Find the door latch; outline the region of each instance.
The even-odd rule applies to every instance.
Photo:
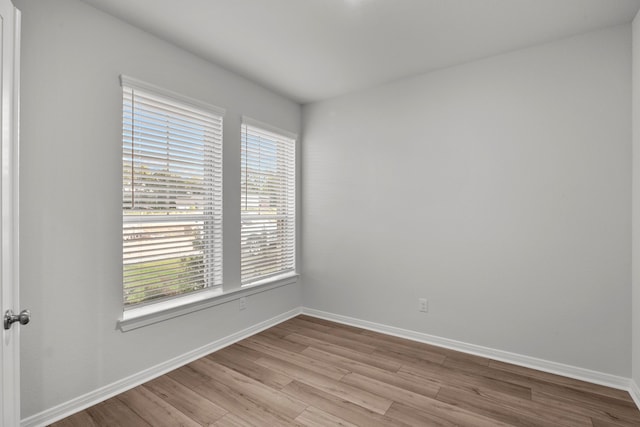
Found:
[[[10,329],[13,323],[18,322],[22,325],[25,325],[29,323],[31,314],[29,310],[22,310],[18,315],[14,314],[12,310],[6,310],[4,317],[4,329],[6,330]]]

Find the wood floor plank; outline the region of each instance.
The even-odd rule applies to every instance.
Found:
[[[504,395],[500,395],[475,389],[471,392],[467,390],[453,387],[442,387],[436,398],[440,401],[454,405],[482,415],[514,425],[532,427],[549,427],[554,426],[577,427],[591,427],[591,420],[588,416],[574,414],[556,410],[534,402]]]
[[[290,376],[299,382],[306,384],[346,400],[380,414],[384,414],[393,401],[373,394],[368,392],[319,374],[309,370],[276,358],[266,357],[255,362],[265,367]]]
[[[265,368],[254,363],[253,359],[246,359],[243,357],[250,349],[243,347],[236,346],[233,351],[219,352],[213,353],[207,356],[209,358],[248,377],[260,382],[268,386],[276,389],[280,389],[292,381],[291,378]],[[260,357],[264,357],[263,353],[256,352]]]
[[[471,412],[453,405],[448,404],[440,401],[434,400],[431,405],[418,409],[414,408],[394,402],[385,415],[390,418],[395,420],[412,426],[457,427],[511,427],[512,425]]]
[[[247,422],[233,413],[229,413],[223,417],[215,423],[214,422],[213,426],[218,427],[254,427],[253,424]]]
[[[430,352],[422,351],[415,349],[405,348],[391,344],[387,345],[378,345],[373,353],[399,361],[425,361],[438,364],[443,364],[447,357],[441,354]]]
[[[339,331],[343,331],[344,329],[334,327],[330,325],[319,323],[321,322],[314,322],[304,318],[298,316],[284,322],[283,325],[297,325],[306,328],[315,330],[326,333],[335,334],[339,333]]]
[[[209,355],[214,355],[227,356],[230,358],[240,357],[244,360],[254,361],[262,357],[263,357],[263,353],[241,346],[242,340],[240,343],[236,343],[230,346],[224,348],[220,350]]]
[[[273,338],[280,339],[284,338],[286,335],[290,334],[290,332],[285,330],[280,330],[273,328],[269,328],[269,329],[262,331],[261,334],[268,336]]]
[[[397,362],[402,365],[409,363],[410,364],[419,364],[423,362],[426,362],[430,364],[442,365],[446,359],[445,355],[434,358],[430,356],[432,355],[427,353],[423,355],[406,353],[390,347],[382,348],[384,347],[377,347],[372,354],[374,356]]]
[[[627,391],[619,390],[562,376],[536,370],[499,361],[491,361],[489,366],[494,369],[498,369],[537,379],[542,381],[575,389],[618,399],[633,404],[633,400]]]
[[[144,387],[140,386],[121,394],[117,398],[150,424],[155,427],[200,427],[198,423]]]
[[[55,423],[51,424],[51,427],[100,427],[89,414],[87,411],[81,411]]]
[[[640,426],[640,411],[626,392],[479,357],[308,316],[302,315],[199,359],[158,378],[55,423],[54,427],[101,427],[214,426],[221,427],[300,426],[315,427],[332,425],[378,427],[382,426],[503,427],[513,426],[618,427]]]
[[[530,388],[532,390],[539,386],[547,387],[558,392],[564,391],[565,387],[549,383],[516,373],[493,368],[490,366],[485,367],[459,360],[447,360],[443,367],[472,376],[482,378],[491,379]]]
[[[294,333],[313,338],[360,352],[370,354],[375,350],[375,346],[355,341],[335,335],[322,332],[297,325],[291,324],[286,325],[280,324],[275,328],[282,328],[291,332]]]
[[[252,341],[261,343],[265,346],[275,348],[292,353],[299,353],[303,351],[307,346],[302,344],[295,343],[290,341],[285,341],[281,338],[277,338],[270,335],[267,333],[263,332],[247,338],[242,342]]]
[[[592,418],[593,427],[625,427],[625,425],[614,422],[612,422],[601,420],[596,418],[596,419]]]
[[[601,421],[614,422],[622,426],[640,426],[640,411],[625,407],[612,407],[609,405],[600,405],[589,403],[579,402],[563,396],[549,394],[535,390],[532,397],[533,401],[538,402],[549,407],[576,414],[582,414]]]
[[[310,405],[306,410],[294,420],[307,427],[324,427],[329,426],[352,427],[358,427],[356,425],[325,412]]]
[[[418,358],[438,363],[442,363],[448,357],[439,350],[436,352],[434,347],[430,345],[404,339],[397,339],[392,342],[388,340],[388,336],[379,337],[370,335],[363,335],[361,330],[357,332],[335,328],[331,331],[328,326],[323,326],[320,332],[329,333],[334,336],[371,346],[375,346],[378,349],[386,349],[390,351],[398,352],[411,355]],[[314,325],[314,323],[296,318],[289,320],[294,325],[298,325],[304,327],[309,327],[306,325]],[[489,359],[485,359],[485,364],[489,363]],[[318,330],[316,324],[314,329]]]
[[[116,397],[114,397],[85,410],[91,417],[97,426],[122,427],[147,427],[151,425]]]
[[[142,386],[158,396],[183,413],[202,425],[208,425],[214,423],[225,415],[228,411],[214,403],[194,392],[180,383],[167,376],[162,376],[146,383]]]
[[[203,358],[191,363],[194,368],[203,372],[214,380],[223,384],[255,402],[276,412],[284,415],[289,418],[294,419],[305,409],[307,405],[289,396],[235,371],[208,358]]]
[[[630,403],[626,401],[610,397],[592,393],[567,387],[536,380],[531,381],[533,392],[544,393],[556,397],[560,396],[564,399],[566,399],[576,403],[580,406],[593,407],[597,407],[606,410],[618,411],[620,409],[623,411],[629,411],[635,413],[640,417],[640,415],[634,403]]]
[[[213,380],[210,377],[203,373],[197,370],[190,364],[188,364],[168,373],[167,376],[184,385],[191,389],[207,383]]]
[[[408,425],[417,426],[444,427],[458,427],[462,425],[448,418],[444,418],[436,415],[429,414],[420,410],[394,402],[386,413],[385,415],[390,418]]]
[[[416,365],[408,364],[401,367],[396,375],[408,381],[415,381],[419,378],[425,378],[438,383],[465,389],[471,390],[475,388],[482,390],[491,390],[496,393],[500,393],[525,399],[530,400],[532,392],[530,388],[525,386],[482,376],[469,372],[459,372],[453,369],[443,366],[426,363],[420,363]]]
[[[486,358],[441,347],[430,344],[418,342],[399,337],[388,335],[373,331],[363,330],[360,335],[377,339],[379,339],[392,345],[407,346],[412,347],[416,349],[438,354],[447,357],[456,359],[457,358],[481,365],[487,366],[489,364],[490,360]]]
[[[238,392],[233,388],[227,386],[214,380],[204,371],[193,362],[169,373],[167,375],[209,400],[217,404],[236,416],[248,425],[261,425],[261,423],[271,423],[271,425],[278,425],[287,426],[296,425],[290,418],[273,412],[269,409],[253,401],[243,394]],[[227,423],[231,423],[237,417],[231,417],[227,415],[217,422],[218,424]]]
[[[339,328],[326,324],[322,324],[298,317],[289,320],[291,325],[296,325],[300,327],[314,330],[320,332],[329,334],[333,336],[344,338],[348,340],[370,345],[377,346],[381,345],[388,346],[388,345],[404,347],[414,350],[430,352],[431,349],[426,346],[422,346],[422,344],[414,341],[407,340],[392,343],[386,340],[371,336],[366,336],[362,334],[363,330],[356,328]]]
[[[254,401],[235,388],[230,387],[217,381],[212,380],[195,386],[193,390],[208,399],[223,407],[249,425],[256,426],[264,425],[283,426],[293,426],[297,425],[292,419],[283,414],[278,413],[258,402]],[[223,421],[226,416],[219,422],[229,422],[229,420]],[[181,379],[187,379],[186,376]]]
[[[438,351],[433,351],[432,346],[419,343],[413,343],[409,345],[405,342],[401,344],[396,342],[383,341],[383,339],[361,335],[364,340],[369,340],[369,344],[376,346],[376,352],[387,352],[404,354],[415,358],[441,364],[445,361],[448,356]]]
[[[312,346],[323,351],[344,357],[356,361],[364,363],[383,369],[394,372],[398,370],[402,366],[401,362],[382,356],[370,353],[364,353],[320,340],[295,333],[287,336],[283,339],[306,344],[308,346]]]
[[[312,358],[322,360],[348,370],[350,372],[358,373],[371,378],[420,394],[432,397],[436,395],[441,383],[440,382],[422,377],[414,377],[410,379],[404,378],[400,376],[395,372],[391,372],[357,361],[320,350],[313,347],[308,347],[303,353]]]
[[[443,353],[441,349],[437,349],[433,346],[419,342],[398,338],[392,341],[388,340],[388,336],[383,336],[365,335],[359,332],[358,333],[346,330],[336,329],[330,334],[335,336],[367,345],[374,346],[378,349],[386,349],[391,351],[409,354],[415,357],[439,363],[441,363],[446,359],[447,355]],[[307,321],[301,321],[294,319],[296,325],[306,325],[312,323]],[[484,358],[486,365],[490,361]]]
[[[278,347],[278,342],[265,341],[264,339],[257,338],[243,340],[242,346],[261,352],[268,356],[274,357],[305,368],[313,371],[319,374],[338,380],[345,376],[349,371],[345,369],[308,357],[302,353],[294,353]]]
[[[633,411],[637,410],[634,403],[614,397],[606,396],[602,394],[593,393],[588,385],[586,386],[580,381],[568,378],[565,380],[554,379],[554,383],[532,376],[522,375],[528,371],[514,372],[517,370],[498,369],[492,366],[482,367],[461,361],[446,361],[445,366],[456,371],[464,372],[469,375],[498,380],[531,388],[532,391],[538,391],[553,395],[563,396],[587,404],[598,404],[598,402],[606,402],[607,407],[610,409],[621,407],[631,408]],[[611,394],[616,395],[621,391],[612,389]],[[558,383],[563,381],[563,385]]]
[[[332,394],[308,385],[297,381],[294,381],[282,389],[283,391],[304,401],[311,406],[318,408],[334,416],[352,423],[359,426],[376,427],[404,426],[405,424],[396,420],[391,419],[385,416]]]
[[[406,389],[399,387],[371,378],[355,373],[351,373],[343,378],[341,382],[351,385],[360,389],[365,390],[378,396],[385,397],[392,402],[396,402],[419,409],[430,404],[439,391],[439,387],[434,391],[430,397],[410,391]]]

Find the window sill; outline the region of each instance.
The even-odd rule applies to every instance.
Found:
[[[123,313],[122,319],[117,322],[117,328],[125,332],[204,309],[229,302],[244,297],[280,287],[297,283],[299,275],[295,273],[289,273],[271,278],[227,292],[217,289],[201,292],[162,302],[128,310]]]

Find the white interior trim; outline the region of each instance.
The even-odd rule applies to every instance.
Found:
[[[66,402],[22,420],[20,427],[36,427],[45,426],[57,421],[151,380],[191,362],[285,321],[301,313],[301,308],[296,308],[267,320],[179,356],[130,376],[122,379]]]
[[[145,326],[229,302],[244,297],[271,290],[280,287],[297,283],[298,275],[293,273],[291,274],[270,278],[257,284],[247,285],[241,288],[225,292],[217,288],[194,293],[155,304],[148,305],[124,311],[122,319],[117,322],[117,327],[124,333]]]
[[[20,300],[19,220],[20,168],[20,87],[21,11],[14,7],[13,2],[4,0],[0,4],[0,14],[3,24],[0,34],[0,46],[2,50],[0,65],[2,72],[0,79],[0,100],[1,104],[0,115],[1,128],[0,151],[3,164],[1,168],[2,176],[0,184],[0,227],[1,231],[0,248],[0,313],[4,314],[6,309],[11,309],[18,313],[21,309]],[[9,330],[2,330],[0,346],[0,425],[7,426],[15,424],[20,418],[21,395],[20,374],[20,325],[15,325]]]
[[[260,121],[244,115],[242,117],[242,123],[247,125],[257,127],[262,129],[297,141],[298,137],[297,134]]]
[[[415,341],[429,344],[496,360],[584,381],[626,391],[630,391],[630,379],[618,376],[569,365],[509,352],[471,344],[427,334],[372,322],[313,309],[302,307],[302,313],[307,315],[361,328]]]
[[[629,392],[637,407],[640,409],[640,388],[636,382],[632,379],[630,381]]]
[[[174,100],[194,107],[203,109],[219,115],[224,116],[227,110],[225,109],[191,97],[186,96],[176,92],[160,87],[126,75],[120,75],[120,80],[121,86],[129,87],[135,90],[136,89],[161,95]]]

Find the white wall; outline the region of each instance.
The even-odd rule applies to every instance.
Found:
[[[304,107],[303,226],[304,303],[309,307],[624,376],[631,373],[630,235],[631,231],[630,27],[623,26],[431,73],[342,98]],[[252,296],[245,312],[232,302],[124,334],[115,330],[121,311],[121,92],[117,75],[124,73],[225,108],[225,284],[239,285],[239,126],[241,113],[295,132],[300,132],[300,108],[296,104],[74,0],[14,0],[23,13],[22,74],[21,249],[22,303],[34,312],[33,323],[22,330],[22,417],[27,417],[291,309],[302,304],[297,284]],[[638,382],[640,346],[640,292],[635,292],[634,376]],[[430,299],[430,314],[417,313],[417,297]]]
[[[240,117],[241,113],[296,133],[300,130],[300,106],[75,0],[16,0],[16,4],[23,14],[22,50],[21,197],[21,295],[23,307],[32,309],[34,322],[22,330],[22,417],[27,417],[294,308],[301,306],[299,285],[288,286],[249,297],[248,309],[239,313],[237,303],[229,303],[126,333],[115,330],[121,311],[121,90],[117,76],[123,73],[227,109],[224,132],[224,276],[226,285],[239,286],[239,243]]]
[[[333,100],[308,105],[303,108],[303,302],[312,308],[626,377],[631,373],[631,255],[631,119],[631,28],[625,25],[422,75]],[[429,314],[418,313],[418,297],[429,298]]]
[[[632,107],[633,161],[633,174],[632,195],[633,202],[632,217],[633,239],[632,298],[632,378],[639,387],[640,385],[640,135],[640,12],[633,21],[633,57],[632,78],[633,92]]]

